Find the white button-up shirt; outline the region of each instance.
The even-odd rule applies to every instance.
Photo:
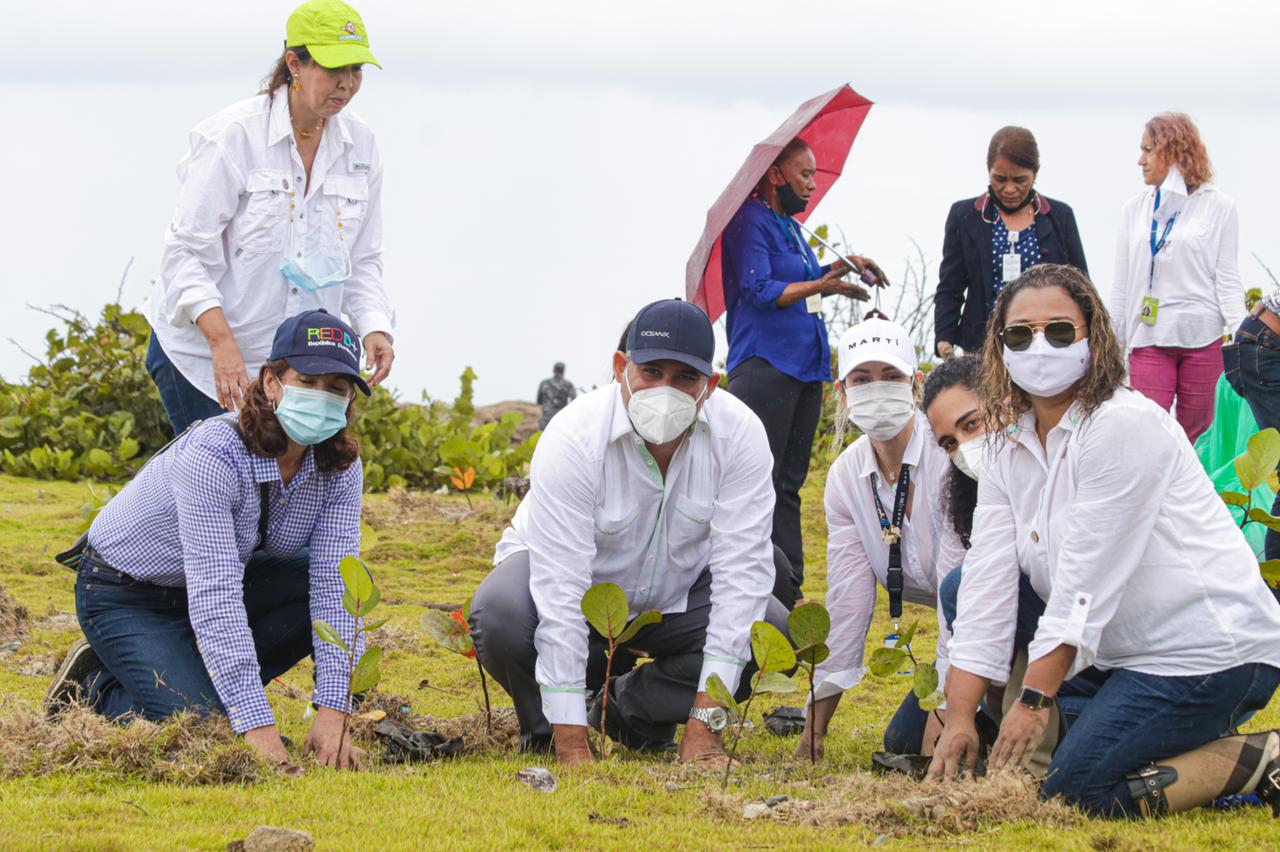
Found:
[[[742,402],[720,389],[709,397],[671,461],[665,479],[629,420],[618,384],[611,384],[579,398],[557,414],[541,437],[531,464],[531,488],[496,549],[495,565],[520,550],[529,552],[531,594],[538,610],[536,677],[542,691],[544,716],[553,724],[586,724],[585,681],[589,632],[580,607],[583,594],[594,584],[613,581],[627,593],[631,617],[651,608],[668,614],[686,612],[689,591],[702,571],[709,567],[712,575],[711,610],[698,689],[716,672],[733,691],[750,656],[750,627],[763,617],[774,583],[773,551],[770,539],[774,501],[771,454],[762,423]]]
[[[182,375],[211,398],[216,398],[210,348],[195,319],[211,308],[222,307],[252,379],[269,354],[276,329],[282,321],[306,310],[322,308],[336,316],[345,314],[361,338],[374,331],[393,332],[394,317],[382,281],[381,162],[371,129],[347,109],[326,122],[308,182],[295,141],[284,87],[271,98],[264,94],[240,102],[199,123],[190,134],[190,150],[177,169],[182,186],[173,218],[167,229],[161,269],[146,312],[160,344]],[[288,254],[308,269],[313,258],[350,256],[351,273],[345,282],[312,293],[289,282],[280,270]]]
[[[1233,199],[1210,184],[1203,185],[1188,197],[1181,174],[1174,168],[1162,186],[1160,210],[1154,210],[1156,188],[1151,187],[1131,199],[1122,210],[1114,275],[1107,307],[1123,349],[1152,346],[1202,348],[1221,338],[1225,330],[1234,331],[1247,315],[1244,289],[1238,266],[1239,220]],[[1170,217],[1177,214],[1176,220],[1156,257],[1152,276],[1151,226],[1154,217],[1158,242]],[[1159,301],[1155,325],[1140,321],[1143,298],[1149,294]]]
[[[825,603],[831,617],[830,656],[817,669],[815,697],[819,699],[834,695],[859,683],[865,675],[864,652],[879,585],[886,586],[890,546],[884,541],[870,479],[878,467],[870,440],[864,435],[846,449],[831,467],[826,480],[825,503],[828,532],[828,590]],[[903,521],[902,538],[903,599],[938,610],[937,668],[942,679],[947,669],[949,631],[937,603],[937,590],[943,578],[964,561],[965,550],[942,500],[951,465],[948,455],[936,443],[924,414],[916,412],[913,431],[902,460],[911,467],[912,496],[909,516]],[[878,493],[886,514],[892,519],[895,492],[881,475],[877,475]]]
[[[1197,459],[1181,427],[1163,409],[1138,392],[1122,388],[1087,417],[1073,404],[1041,445],[1029,412],[1013,430],[981,477],[971,547],[965,562],[950,653],[951,666],[1000,682],[1007,680],[1016,620],[1019,570],[1048,604],[1028,653],[1032,662],[1064,644],[1078,649],[1071,675],[1090,665],[1167,676],[1205,675],[1256,661],[1280,667],[1280,606],[1262,579],[1256,558]]]

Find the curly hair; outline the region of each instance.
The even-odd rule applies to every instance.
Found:
[[[1087,416],[1124,384],[1126,372],[1123,354],[1106,309],[1095,288],[1083,272],[1072,266],[1061,264],[1041,264],[1031,268],[1001,290],[988,324],[982,354],[983,368],[980,398],[990,430],[1002,433],[1033,406],[1027,392],[1012,382],[1003,360],[1003,342],[999,334],[1005,327],[1010,305],[1017,295],[1027,290],[1057,287],[1066,292],[1079,307],[1084,317],[1089,341],[1089,365],[1075,395]]]
[[[1164,112],[1147,121],[1144,129],[1151,139],[1156,160],[1164,169],[1176,163],[1191,191],[1213,179],[1213,172],[1206,148],[1201,139],[1197,126],[1187,114],[1176,112]]]
[[[248,449],[256,455],[267,458],[278,458],[288,450],[288,438],[274,412],[274,406],[264,390],[264,379],[268,371],[279,380],[290,367],[283,358],[263,364],[258,377],[251,382],[245,393],[244,401],[239,411],[238,427]],[[344,471],[359,459],[359,444],[350,433],[354,404],[354,398],[347,408],[347,425],[335,435],[314,446],[315,464],[320,473],[334,473]]]
[[[949,474],[943,488],[942,500],[947,509],[951,523],[965,548],[969,548],[973,525],[973,517],[977,502],[978,482],[962,472],[954,463],[949,466]],[[966,355],[945,361],[930,372],[924,387],[922,409],[926,414],[933,403],[942,392],[952,387],[961,386],[977,395],[980,391],[982,375],[982,359],[976,355]]]

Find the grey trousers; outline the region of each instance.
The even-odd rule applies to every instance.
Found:
[[[615,657],[612,670],[613,684],[609,705],[610,718],[619,713],[623,725],[647,739],[662,740],[673,738],[675,725],[685,721],[692,706],[702,668],[706,633],[711,609],[711,572],[706,568],[691,587],[686,612],[664,615],[661,622],[644,628]],[[541,710],[541,692],[535,678],[536,653],[533,636],[540,620],[529,589],[530,571],[527,551],[510,556],[491,571],[474,594],[470,616],[471,634],[480,663],[513,699],[525,749],[549,748],[552,730]],[[594,691],[603,685],[607,642],[589,628],[586,687]],[[777,599],[770,598],[764,619],[786,634],[788,611]],[[644,650],[653,662],[636,667],[636,657],[627,647]],[[741,680],[740,697],[745,697],[754,665],[749,665]]]

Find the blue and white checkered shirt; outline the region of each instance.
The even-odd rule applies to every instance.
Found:
[[[318,473],[311,450],[288,486],[282,483],[277,461],[251,454],[233,425],[234,417],[223,417],[190,430],[144,468],[99,514],[89,530],[89,542],[108,565],[140,581],[187,589],[190,622],[211,680],[237,733],[275,723],[264,691],[243,598],[243,574],[257,542],[261,500],[260,483],[269,483],[269,525],[264,548],[271,556],[288,557],[308,546],[310,550],[310,612],[312,619],[323,619],[345,637],[351,637],[354,623],[341,604],[344,588],[337,565],[344,556],[359,554],[363,468],[358,461],[342,473]],[[313,635],[316,675],[315,704],[347,711],[347,659],[341,651]]]

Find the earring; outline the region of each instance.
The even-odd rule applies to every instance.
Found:
[[[291,87],[293,91],[297,92],[302,90],[302,86],[300,79],[301,78],[295,77]]]

